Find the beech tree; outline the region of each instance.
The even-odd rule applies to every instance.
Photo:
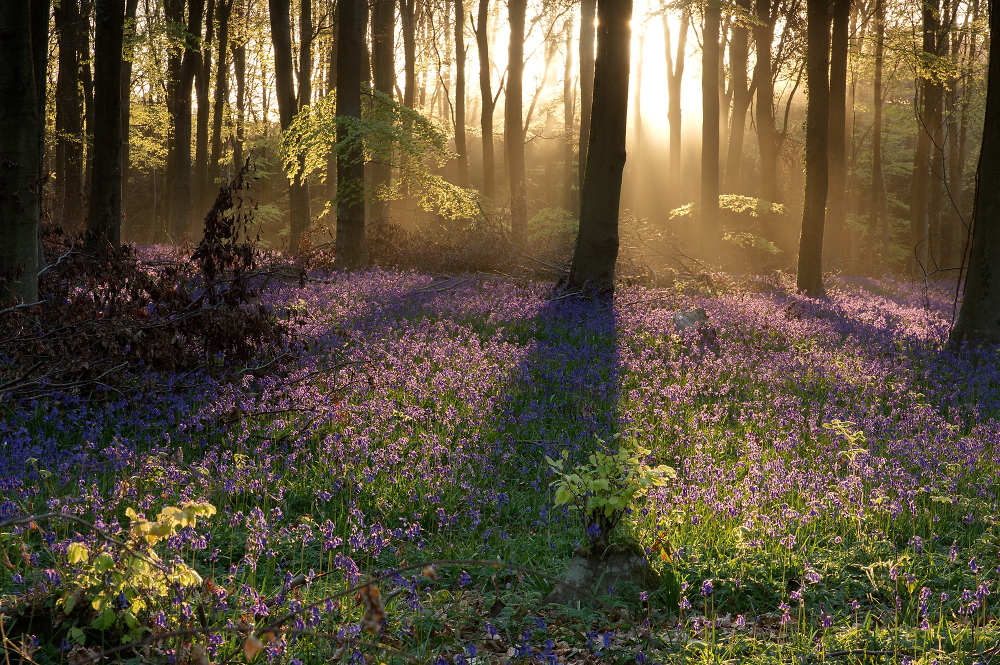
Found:
[[[363,0],[338,0],[339,33],[338,38],[336,113],[340,121],[337,127],[337,143],[345,143],[352,128],[351,119],[361,120],[361,91],[363,63],[366,55],[364,38],[367,25],[367,10]],[[368,262],[365,229],[365,207],[364,203],[365,181],[363,158],[360,142],[353,142],[354,149],[337,151],[337,173],[338,179],[335,268],[360,268]]]

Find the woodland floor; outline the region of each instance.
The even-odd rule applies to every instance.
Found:
[[[994,354],[945,350],[952,307],[951,291],[888,280],[831,278],[828,300],[795,296],[791,278],[741,279],[719,275],[709,283],[619,290],[612,304],[552,296],[552,284],[485,276],[438,277],[420,273],[373,270],[352,274],[315,274],[312,281],[272,288],[264,302],[296,308],[305,321],[295,334],[306,346],[297,360],[247,370],[233,383],[195,373],[159,378],[157,391],[135,388],[96,402],[65,394],[0,403],[0,519],[46,512],[72,513],[102,530],[58,519],[0,531],[0,606],[5,662],[74,663],[133,639],[151,643],[107,656],[130,662],[242,663],[262,640],[257,662],[296,663],[362,662],[491,663],[521,662],[942,663],[1000,660],[998,653],[1000,369]],[[614,589],[599,608],[540,606],[554,582],[534,574],[469,563],[395,573],[380,584],[387,622],[378,637],[360,631],[365,599],[343,591],[369,577],[433,559],[494,559],[559,577],[584,533],[574,514],[554,506],[545,454],[580,461],[600,446],[622,443],[652,448],[651,462],[676,467],[679,479],[652,492],[621,530],[646,548],[665,585],[636,604]],[[146,549],[137,538],[129,508],[153,520],[162,507],[207,501],[219,510]],[[166,569],[189,563],[203,581],[159,580],[137,573],[132,548],[155,555]],[[672,314],[701,307],[709,314],[706,326],[679,331]],[[90,555],[84,562],[70,542],[84,543]]]

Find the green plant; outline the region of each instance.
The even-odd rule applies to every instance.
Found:
[[[623,447],[612,453],[596,452],[590,455],[587,463],[578,465],[568,472],[565,467],[569,455],[564,451],[562,459],[556,460],[546,456],[546,461],[559,477],[551,484],[556,490],[555,505],[571,504],[569,509],[578,511],[582,514],[588,535],[596,550],[602,551],[608,547],[611,532],[618,524],[633,502],[647,493],[650,487],[665,485],[668,479],[676,478],[675,469],[665,465],[653,467],[645,465],[642,460],[652,451],[641,447],[630,448]]]
[[[126,628],[125,642],[137,640],[148,629],[139,616],[151,609],[154,601],[166,597],[173,589],[202,585],[202,578],[194,569],[183,562],[163,563],[153,547],[186,527],[196,527],[197,517],[209,517],[216,513],[216,508],[208,502],[188,502],[179,507],[168,506],[162,509],[154,522],[142,518],[130,507],[125,512],[131,521],[128,539],[118,551],[105,544],[92,548],[82,542],[71,542],[67,549],[67,562],[77,567],[76,574],[70,576],[69,591],[58,601],[67,617],[81,599],[87,599],[96,614],[90,625],[99,630],[106,630],[120,623]],[[79,627],[72,627],[69,632],[70,638],[82,644],[85,635]]]

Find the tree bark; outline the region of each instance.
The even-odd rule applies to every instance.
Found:
[[[337,87],[337,73],[338,63],[337,59],[339,39],[339,1],[334,11],[334,21],[329,59],[327,89],[328,93],[335,91]],[[327,200],[333,205],[335,201],[337,188],[337,167],[336,150],[332,149],[327,158],[326,184],[327,188]]]
[[[747,76],[749,44],[749,29],[740,23],[735,23],[732,28],[730,40],[730,73],[732,96],[732,107],[725,175],[725,192],[737,193],[743,190],[740,183],[746,122],[746,116],[752,100],[752,93]],[[748,13],[752,10],[751,0],[739,0],[738,5]]]
[[[210,112],[209,97],[215,21],[215,0],[208,0],[205,21],[205,36],[201,43],[200,55],[195,80],[195,94],[197,105],[197,113],[195,121],[194,193],[195,213],[199,218],[211,207],[208,198],[210,191],[208,180],[209,166],[209,128]]]
[[[276,93],[281,126],[283,131],[289,126],[298,111],[293,70],[291,41],[290,0],[269,0],[269,10],[271,33],[274,50],[275,79]],[[288,251],[291,256],[297,254],[300,236],[308,229],[310,222],[310,204],[308,186],[300,173],[288,181],[290,230]]]
[[[802,228],[799,249],[797,279],[797,287],[800,292],[813,297],[823,296],[822,265],[823,238],[828,188],[828,135],[830,123],[829,102],[829,84],[830,24],[827,0],[807,0],[807,44],[806,67],[808,90],[805,161],[806,176]]]
[[[177,91],[174,120],[173,150],[173,180],[171,192],[171,227],[175,240],[179,241],[184,233],[192,230],[192,166],[191,162],[192,114],[192,89],[195,75],[200,61],[197,42],[190,37],[186,43],[181,63]],[[188,28],[189,35],[200,35],[204,8],[204,0],[190,0]]]
[[[527,217],[526,178],[524,150],[523,98],[524,38],[527,0],[508,0],[510,33],[508,65],[508,76],[505,100],[505,145],[507,161],[511,224],[511,231],[514,241],[524,243],[527,238]]]
[[[581,195],[580,228],[569,278],[569,286],[604,291],[613,291],[619,243],[618,221],[623,171],[626,159],[626,139],[632,6],[632,0],[598,0],[597,56],[595,66],[593,111],[584,185]]]
[[[484,176],[483,193],[486,199],[492,200],[496,194],[496,186],[493,119],[495,106],[495,100],[492,92],[489,49],[488,16],[489,0],[479,0],[478,15],[476,30],[476,36],[479,59],[479,72],[480,92],[482,100],[480,116],[482,135],[483,169]]]
[[[233,48],[234,75],[236,83],[236,107],[235,134],[233,142],[233,161],[234,171],[239,171],[244,165],[243,145],[245,138],[245,112],[246,90],[246,43],[240,43]]]
[[[721,2],[717,0],[709,0],[705,7],[703,35],[702,99],[703,105],[701,172],[701,254],[704,261],[714,263],[718,261],[720,172],[720,108],[719,81]]]
[[[468,155],[466,135],[466,51],[464,38],[465,22],[465,12],[463,0],[455,0],[455,30],[454,34],[456,51],[455,118],[455,140],[458,163],[457,185],[464,188],[468,186]]]
[[[845,241],[847,204],[846,161],[847,73],[851,0],[832,0],[832,40],[830,62],[829,94],[830,98],[829,110],[828,167],[828,197],[825,228],[825,244],[828,253],[835,258],[845,258],[849,256],[848,245]]]
[[[580,182],[581,196],[586,174],[586,167],[589,151],[592,109],[594,95],[595,59],[595,45],[597,0],[582,0],[581,7],[581,18],[579,43],[581,115],[580,124],[580,135],[578,153],[578,166]]]
[[[675,55],[672,49],[671,36],[666,15],[663,16],[668,93],[669,153],[670,160],[669,171],[669,186],[670,198],[668,205],[672,208],[682,203],[684,198],[681,187],[682,112],[681,102],[682,85],[685,60],[686,44],[690,20],[690,11],[686,8],[682,12]]]
[[[56,85],[56,163],[57,217],[68,230],[80,229],[83,219],[83,99],[80,93],[80,75],[81,31],[87,28],[80,14],[78,0],[63,0],[56,5],[54,15],[59,47],[58,74]]]
[[[757,127],[758,145],[760,157],[760,198],[773,203],[779,203],[781,198],[777,185],[778,140],[774,116],[774,96],[772,62],[772,45],[774,37],[775,19],[770,0],[756,0],[756,12],[758,21],[752,29],[756,53],[756,62],[754,73],[756,92],[755,119]]]
[[[222,128],[229,95],[229,83],[228,60],[230,46],[229,41],[229,20],[232,12],[233,0],[219,0],[218,9],[218,54],[216,66],[215,94],[213,104],[210,168],[209,173],[210,181],[209,192],[214,198],[218,189],[218,183],[222,178],[222,167],[220,163],[223,148],[222,139]]]
[[[912,276],[921,277],[929,270],[930,251],[931,201],[930,190],[932,186],[932,139],[935,129],[935,109],[940,103],[939,86],[930,78],[922,78],[919,83],[920,95],[920,110],[918,116],[917,141],[914,157],[914,166],[910,192],[911,196],[910,241],[914,252],[911,264]],[[929,57],[936,56],[939,0],[923,0],[923,52]]]
[[[368,262],[365,232],[365,214],[364,195],[365,189],[363,156],[360,144],[356,142],[351,149],[338,150],[338,195],[335,268],[342,269],[360,268]],[[339,0],[339,15],[337,111],[337,117],[361,119],[361,84],[364,58],[367,9],[363,0]],[[338,143],[342,143],[348,136],[348,127],[338,123],[337,134]]]
[[[416,87],[416,40],[415,36],[416,28],[416,0],[399,0],[401,21],[401,29],[403,40],[404,62],[404,95],[403,104],[408,108],[414,108]]]
[[[574,190],[573,147],[572,138],[574,129],[575,111],[575,102],[572,75],[573,69],[572,44],[574,34],[573,25],[573,16],[571,15],[567,22],[566,31],[564,76],[563,81],[564,133],[563,142],[563,207],[570,211],[576,211],[577,207],[573,194]]]
[[[985,116],[978,172],[970,260],[962,304],[950,336],[951,343],[963,342],[994,345],[1000,342],[1000,276],[997,271],[1000,266],[1000,189],[995,184],[1000,181],[1000,48],[990,47]],[[989,21],[990,35],[1000,35],[1000,10],[991,2]]]
[[[119,247],[121,238],[121,190],[122,184],[121,161],[122,135],[121,112],[121,82],[125,0],[97,0],[95,15],[95,96],[94,158],[84,252],[93,254]]]
[[[392,98],[395,84],[394,38],[395,24],[395,0],[375,0],[372,4],[372,62],[374,89]],[[391,164],[391,154],[375,156],[371,169],[373,196],[370,206],[370,214],[373,221],[387,219],[391,216],[390,201],[379,197],[387,196],[387,191],[391,184],[392,169]]]
[[[3,184],[0,194],[0,260],[0,306],[38,302],[38,235],[41,188],[41,166],[38,149],[39,135],[44,125],[44,119],[39,117],[32,36],[31,24],[34,0],[30,1],[0,2],[0,44],[0,93],[4,101],[4,112],[0,114],[0,178]]]
[[[885,0],[876,0],[875,11],[875,42],[873,92],[873,104],[874,114],[872,131],[873,135],[872,152],[872,186],[868,230],[868,261],[887,267],[889,243],[888,230],[888,206],[884,175],[884,157],[882,144],[883,124],[882,114],[885,18]]]
[[[123,60],[121,75],[121,128],[122,136],[121,159],[121,171],[123,196],[122,201],[122,213],[124,221],[128,221],[128,214],[124,192],[128,191],[130,168],[130,131],[131,109],[132,73],[132,57]],[[138,0],[126,0],[125,11],[125,22],[123,38],[123,42],[134,42],[136,35],[136,19]]]

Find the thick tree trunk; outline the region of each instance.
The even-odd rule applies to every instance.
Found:
[[[832,0],[832,39],[830,63],[829,96],[829,131],[828,146],[829,162],[828,197],[825,228],[825,244],[828,254],[836,258],[849,258],[849,245],[845,243],[847,202],[847,174],[846,170],[847,152],[846,147],[847,73],[851,0]]]
[[[192,230],[192,168],[191,160],[192,116],[192,89],[195,75],[200,61],[197,44],[193,38],[188,39],[183,55],[177,87],[176,108],[174,118],[174,142],[173,179],[171,193],[171,228],[175,241],[180,241],[184,233]],[[188,28],[189,35],[201,35],[204,0],[190,0]]]
[[[619,246],[618,221],[623,171],[626,159],[626,139],[632,6],[632,0],[598,0],[597,56],[595,64],[593,111],[585,178],[581,198],[580,228],[569,278],[569,286],[606,291],[614,290],[615,268]]]
[[[234,0],[219,0],[218,9],[218,52],[212,122],[211,151],[209,174],[210,181],[208,190],[213,198],[218,190],[218,184],[222,177],[222,167],[220,163],[223,148],[222,139],[222,128],[225,116],[225,111],[229,96],[229,74],[228,70],[229,42],[229,21]]]
[[[121,112],[121,79],[125,0],[97,0],[95,16],[95,93],[94,164],[91,184],[88,216],[84,247],[85,252],[92,254],[118,247],[121,239],[121,192],[122,184],[121,161],[122,135]]]
[[[808,90],[805,161],[806,177],[803,212],[798,261],[797,287],[800,292],[816,298],[824,295],[822,276],[822,256],[828,182],[828,134],[830,125],[828,76],[830,47],[830,24],[827,0],[807,0],[807,44],[806,67]]]
[[[746,117],[752,98],[752,93],[747,76],[749,44],[749,29],[740,23],[733,24],[730,40],[730,73],[732,96],[732,107],[725,175],[725,192],[737,193],[742,191],[741,174],[746,121]],[[748,13],[752,10],[751,0],[739,0],[739,6]]]
[[[80,228],[83,220],[83,162],[84,157],[83,114],[83,99],[80,93],[80,77],[81,31],[88,29],[80,15],[78,0],[63,0],[55,6],[55,26],[58,36],[59,51],[56,90],[56,162],[57,218],[67,229],[74,230]]]
[[[495,100],[492,93],[489,48],[488,17],[489,0],[479,0],[478,15],[476,30],[476,36],[479,59],[479,71],[480,93],[482,98],[480,115],[482,135],[483,168],[484,176],[483,195],[488,199],[493,199],[496,194],[496,186],[493,119],[495,106]]]
[[[868,261],[888,267],[889,238],[888,233],[888,206],[884,175],[884,157],[882,144],[883,124],[882,112],[885,20],[885,9],[884,0],[876,0],[875,13],[875,37],[873,99],[874,116],[872,131],[873,135],[872,152],[872,188],[870,198],[871,203],[869,215],[868,234]]]
[[[286,129],[291,123],[298,110],[293,70],[289,0],[269,0],[269,11],[272,41],[274,49],[275,79],[276,94],[282,131]],[[300,174],[289,180],[289,215],[290,221],[289,254],[294,255],[298,252],[299,240],[303,232],[308,229],[310,221],[310,204],[308,186]]]
[[[356,142],[351,149],[338,150],[338,193],[335,267],[339,269],[357,268],[366,265],[368,260],[365,234],[364,169],[363,156],[360,144]],[[338,73],[337,116],[345,118],[361,118],[361,88],[363,64],[365,60],[365,41],[367,10],[363,0],[339,0]],[[338,124],[337,135],[338,144],[347,138],[348,128]]]
[[[127,222],[129,218],[124,193],[128,190],[130,167],[130,140],[132,73],[132,58],[123,60],[121,74],[121,128],[122,136],[121,159],[121,171],[123,198],[122,203],[122,217]],[[123,42],[130,42],[134,40],[136,33],[136,19],[138,0],[126,0],[125,11],[125,22],[123,38]]]
[[[771,0],[756,0],[756,13],[758,21],[752,29],[756,53],[756,62],[754,73],[756,92],[755,121],[757,128],[758,144],[760,159],[760,184],[759,197],[769,202],[778,203],[781,198],[778,188],[778,140],[774,116],[774,96],[772,62],[772,46],[774,35],[775,17],[772,12]]]
[[[41,189],[41,166],[38,149],[39,137],[45,121],[39,115],[31,25],[34,1],[0,2],[0,75],[0,93],[4,102],[4,112],[0,114],[0,178],[4,182],[0,197],[0,259],[0,306],[38,302],[38,236]]]
[[[461,187],[468,187],[468,155],[466,135],[466,51],[464,38],[465,22],[465,12],[463,0],[455,0],[455,46],[456,50],[455,119],[455,136],[456,152],[458,156],[458,171],[456,183]]]
[[[395,86],[394,36],[395,26],[395,0],[375,0],[372,4],[372,56],[374,89],[392,98]],[[370,206],[370,214],[373,221],[387,219],[391,216],[390,203],[387,197],[392,175],[391,154],[375,156],[371,169],[373,196]]]
[[[524,38],[527,0],[508,0],[510,32],[507,89],[505,99],[505,143],[507,162],[512,236],[516,242],[525,242],[527,238],[527,210],[524,147],[523,100]]]
[[[951,341],[993,345],[1000,342],[1000,189],[995,184],[1000,181],[1000,48],[990,48],[985,117],[978,171],[970,261],[963,301],[950,336]],[[990,21],[990,35],[1000,35],[1000,11],[991,2]]]
[[[215,21],[215,0],[208,0],[205,21],[205,37],[201,44],[200,55],[195,82],[195,94],[197,105],[197,113],[195,123],[194,192],[195,214],[197,219],[206,214],[211,204],[208,198],[211,192],[209,185],[209,128],[210,112],[209,97]],[[195,232],[201,231],[196,227]]]
[[[718,250],[719,236],[720,154],[720,114],[719,81],[721,1],[709,0],[705,7],[703,40],[702,95],[703,111],[701,169],[701,248],[702,260],[715,264],[719,258]]]
[[[672,48],[671,36],[666,16],[663,17],[668,93],[669,153],[669,185],[668,189],[670,193],[668,205],[672,208],[684,202],[685,197],[682,193],[681,180],[682,114],[681,99],[687,37],[690,20],[690,12],[685,8],[682,12],[676,47],[676,56]]]
[[[578,165],[581,193],[584,185],[586,174],[586,164],[588,159],[595,77],[595,44],[597,0],[582,0],[581,7],[581,19],[579,45],[581,111]]]

